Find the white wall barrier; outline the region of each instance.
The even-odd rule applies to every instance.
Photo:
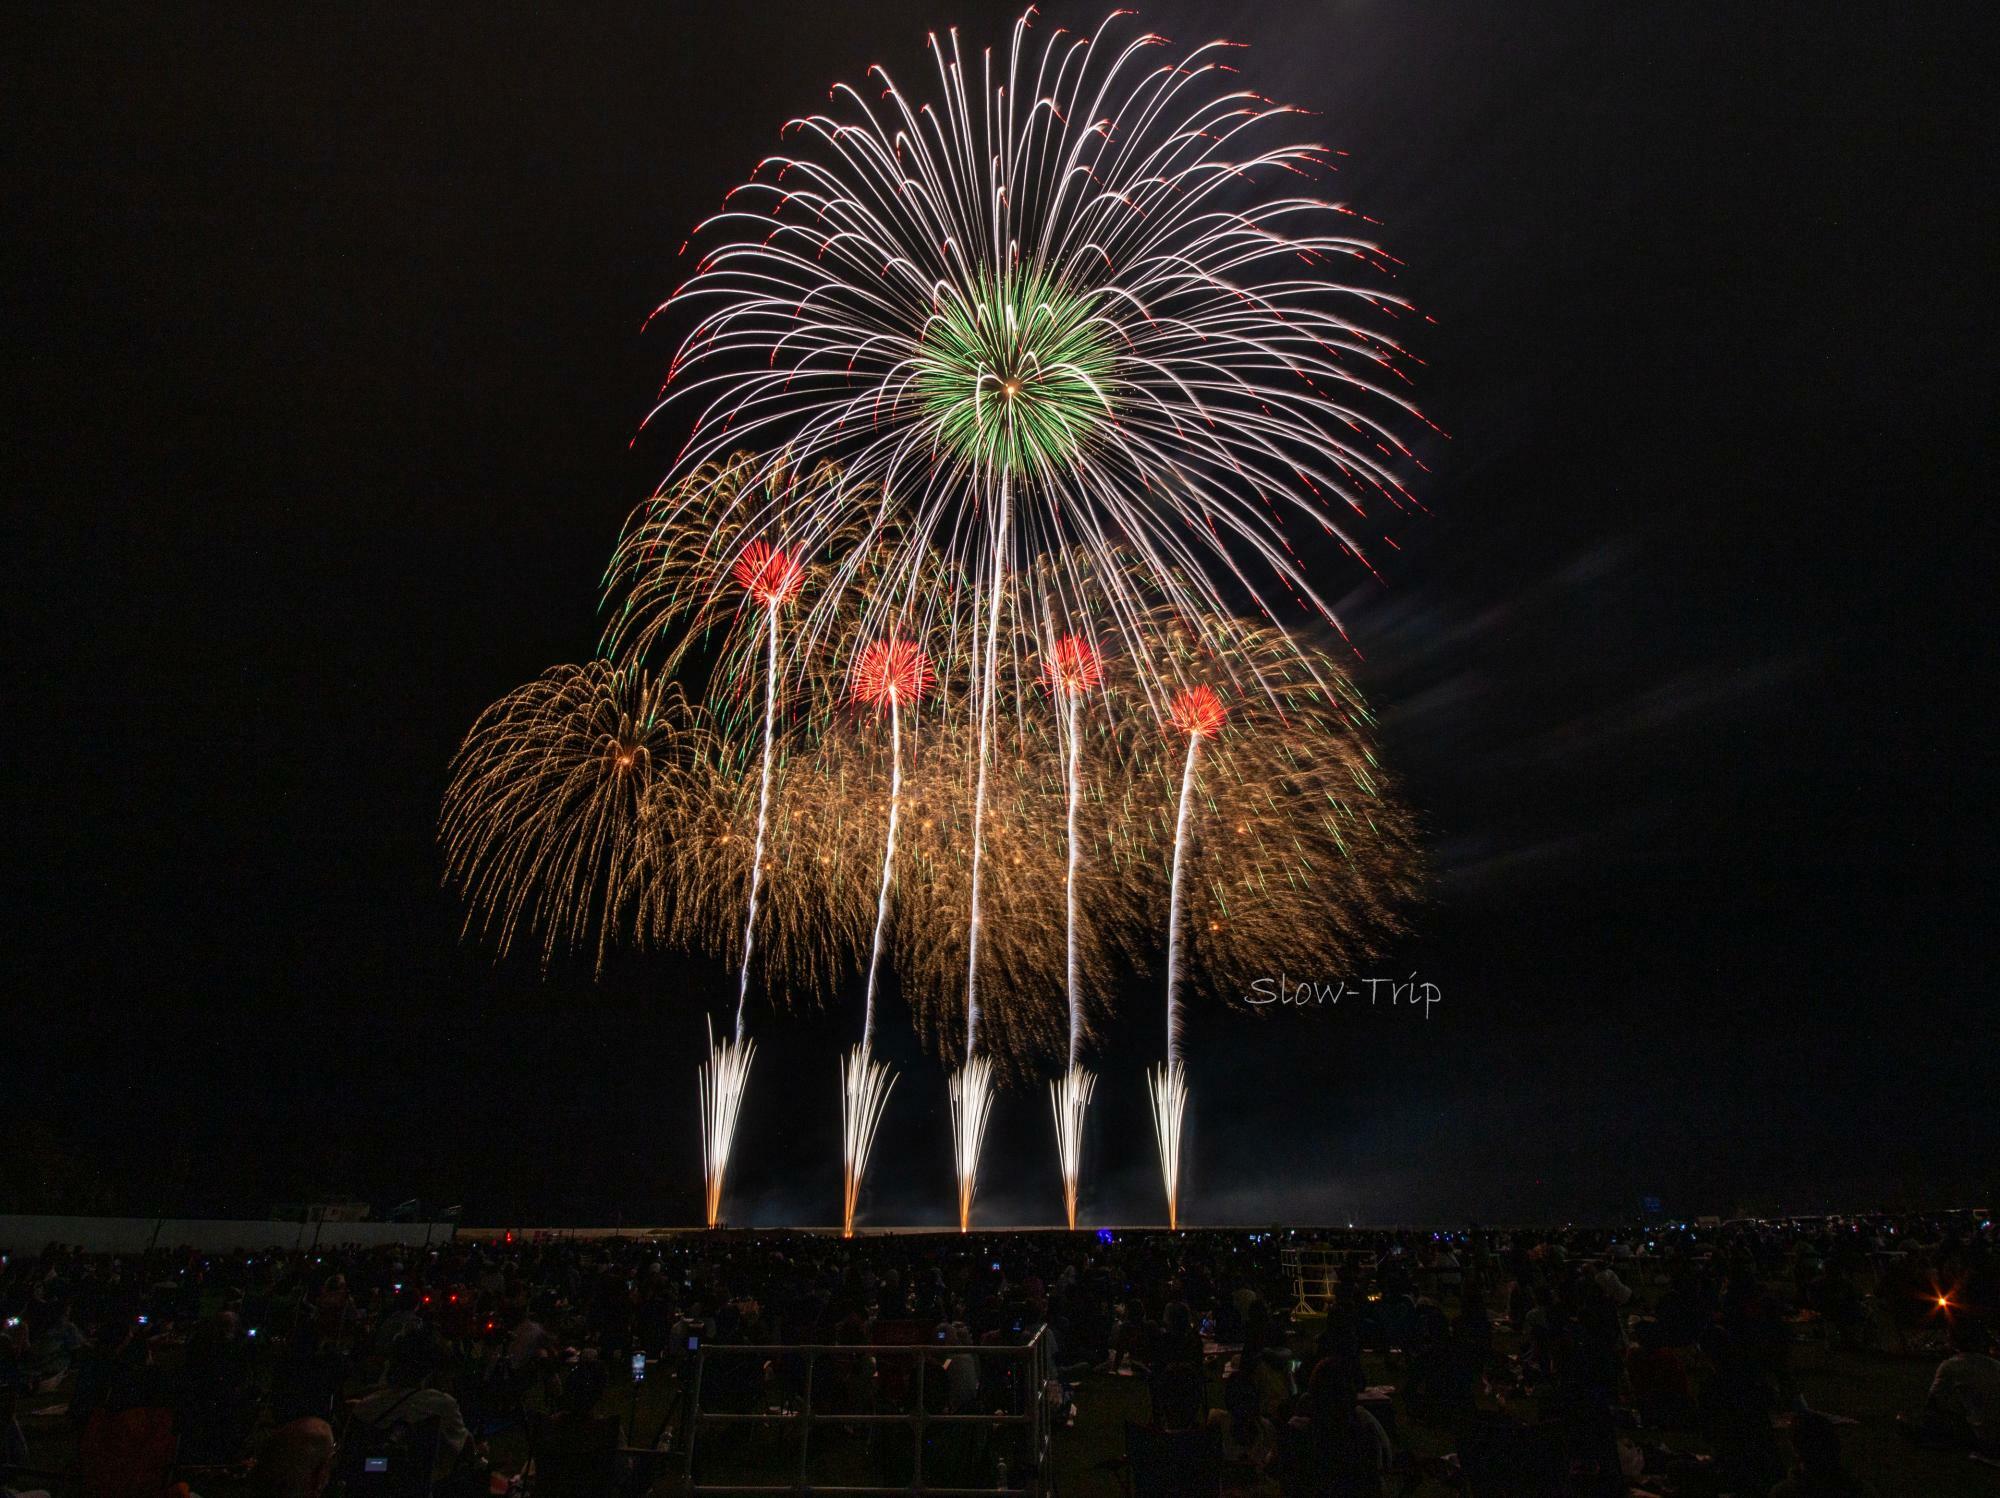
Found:
[[[33,1254],[52,1243],[98,1252],[141,1253],[152,1247],[194,1249],[210,1252],[387,1245],[426,1246],[450,1241],[455,1223],[235,1220],[70,1216],[0,1215],[0,1248],[12,1254]]]

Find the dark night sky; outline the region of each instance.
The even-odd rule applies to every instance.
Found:
[[[1790,1203],[1960,1197],[1996,1180],[1989,847],[1992,518],[1974,506],[1994,427],[1989,165],[1974,158],[1989,82],[1921,7],[1849,7],[1169,3],[1142,16],[1176,38],[1241,37],[1253,85],[1323,111],[1318,133],[1352,154],[1341,187],[1407,265],[1401,288],[1438,321],[1419,335],[1425,409],[1450,431],[1387,586],[1355,584],[1345,606],[1394,766],[1423,815],[1439,878],[1415,936],[1374,970],[1435,980],[1445,998],[1427,1025],[1364,1010],[1201,1021],[1190,1194],[1197,1219],[1491,1216]],[[684,233],[825,88],[879,58],[915,80],[929,26],[1000,42],[1010,10],[894,1],[862,7],[507,9],[105,7],[60,23],[9,21],[0,109],[7,156],[6,973],[0,1108],[96,1166],[118,1207],[247,1210],[314,1192],[465,1202],[471,1220],[695,1220],[700,1202],[691,1073],[715,971],[657,959],[549,980],[460,943],[432,836],[455,742],[485,702],[593,644],[596,583],[625,511],[659,478],[672,442],[629,443],[668,354],[640,321],[677,280]],[[768,1024],[738,1157],[737,1218],[823,1222],[836,1208],[835,1016]],[[1138,1074],[1155,1022],[1150,1006],[1119,1026],[1105,1061],[1090,1210],[1102,1220],[1154,1215],[1157,1184]],[[949,1182],[942,1077],[910,1052],[876,1175],[878,1220],[943,1220]],[[993,1221],[1044,1221],[1057,1210],[1044,1100],[1006,1097],[982,1188]]]

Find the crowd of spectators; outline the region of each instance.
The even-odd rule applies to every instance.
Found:
[[[808,1394],[830,1445],[846,1440],[872,1482],[909,1481],[909,1425],[869,1425],[863,1417],[922,1406],[930,1415],[1016,1413],[1043,1400],[1060,1426],[1119,1377],[1139,1380],[1145,1416],[1127,1437],[1128,1481],[1147,1442],[1185,1442],[1181,1476],[1196,1487],[1355,1498],[1472,1469],[1561,1471],[1568,1491],[1623,1494],[1629,1485],[1789,1497],[1866,1492],[1843,1465],[1839,1419],[1807,1408],[1790,1367],[1800,1337],[1909,1354],[1943,1351],[1928,1401],[1905,1419],[1911,1441],[1991,1452],[2000,1446],[2000,1373],[1988,1331],[2000,1306],[1994,1226],[1974,1216],[1563,1231],[1060,1233],[835,1237],[783,1232],[454,1240],[429,1248],[317,1249],[222,1255],[163,1248],[141,1255],[93,1255],[56,1246],[10,1251],[0,1272],[0,1418],[9,1482],[32,1488],[34,1470],[123,1412],[168,1412],[178,1463],[207,1490],[312,1495],[341,1478],[362,1493],[369,1464],[424,1462],[437,1492],[637,1493],[677,1468],[659,1455],[683,1444],[690,1370],[706,1348],[700,1406],[714,1413],[800,1410]],[[938,1425],[923,1439],[926,1479],[992,1487],[1036,1461],[1021,1428]],[[1295,1319],[1301,1287],[1288,1247],[1333,1266]],[[1441,1432],[1454,1463],[1412,1455],[1403,1422]],[[757,1453],[756,1440],[724,1430],[701,1438],[718,1462]],[[889,1342],[933,1361],[923,1381],[894,1355],[837,1352]],[[32,1445],[15,1415],[39,1396],[47,1402]],[[1677,1458],[1672,1432],[1697,1436],[1703,1456]],[[1368,1384],[1369,1365],[1394,1377],[1395,1393]],[[1035,1344],[1034,1360],[992,1351]]]

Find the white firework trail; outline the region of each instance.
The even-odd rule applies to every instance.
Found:
[[[738,1004],[735,1019],[735,1040],[740,1046],[745,1039],[748,989],[762,879],[769,810],[778,676],[780,615],[781,599],[774,596],[767,606],[767,648],[759,802],[744,933]]]
[[[878,893],[878,903],[865,990],[863,1034],[860,1049],[864,1056],[871,1054],[875,1015],[875,1003],[882,952],[889,912],[901,803],[902,772],[900,722],[900,705],[892,691],[890,703],[891,745],[891,789],[883,858]]]
[[[874,1137],[894,1079],[890,1067],[872,1059],[876,993],[890,908],[902,798],[901,710],[904,699],[917,703],[934,679],[930,662],[921,650],[907,641],[888,639],[867,647],[856,666],[855,695],[860,700],[887,706],[890,723],[891,757],[890,794],[876,915],[866,981],[862,1038],[842,1068],[843,1156],[843,1235],[852,1236],[854,1218]]]
[[[1166,962],[1167,1023],[1166,1030],[1168,1065],[1179,1067],[1183,1026],[1180,1001],[1181,961],[1180,929],[1183,901],[1182,896],[1186,841],[1201,735],[1191,732],[1179,794],[1170,882],[1168,938]]]
[[[1085,1119],[1097,1079],[1080,1064],[1084,1037],[1079,946],[1079,883],[1080,845],[1078,819],[1081,795],[1081,705],[1084,694],[1101,679],[1101,661],[1089,640],[1070,635],[1052,643],[1044,670],[1062,711],[1066,796],[1065,981],[1068,1006],[1068,1064],[1062,1076],[1050,1085],[1067,1225],[1075,1230]]]
[[[1177,1227],[1182,1131],[1189,1090],[1182,1056],[1181,971],[1182,898],[1190,819],[1202,740],[1220,731],[1227,711],[1213,689],[1204,685],[1175,692],[1168,711],[1173,724],[1188,736],[1188,748],[1179,790],[1170,880],[1166,978],[1167,996],[1167,1060],[1148,1076],[1153,1103],[1155,1130],[1167,1200],[1170,1227]]]

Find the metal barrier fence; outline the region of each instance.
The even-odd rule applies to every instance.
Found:
[[[1281,1250],[1281,1271],[1291,1279],[1295,1296],[1294,1314],[1313,1314],[1325,1309],[1334,1296],[1336,1285],[1343,1279],[1364,1278],[1376,1268],[1377,1256],[1370,1250],[1332,1248],[1322,1245],[1285,1246]]]
[[[986,1495],[1016,1493],[1042,1498],[1053,1492],[1050,1457],[1057,1385],[1049,1333],[1040,1327],[1025,1344],[701,1345],[688,1386],[683,1465],[684,1491],[691,1494],[843,1495],[847,1498],[891,1498],[895,1495]],[[867,1428],[872,1432],[905,1428],[912,1438],[908,1480],[868,1484],[814,1480],[810,1474],[812,1437],[818,1425]],[[795,1473],[785,1481],[707,1481],[701,1469],[704,1429],[773,1427],[798,1445]],[[954,1486],[925,1480],[924,1462],[932,1431],[1022,1431],[1026,1438],[999,1456],[998,1483],[983,1478],[980,1486]],[[742,1358],[781,1362],[798,1382],[794,1406],[741,1411],[703,1408],[704,1386],[714,1393],[721,1364]],[[950,1364],[957,1358],[975,1359],[980,1400],[991,1406],[995,1391],[1005,1391],[1004,1410],[972,1413],[933,1411],[927,1393],[930,1380],[951,1377]],[[815,1375],[826,1361],[846,1371],[869,1364],[867,1409],[815,1408]],[[883,1413],[875,1407],[880,1401],[897,1407]],[[1009,1454],[1019,1456],[1019,1465],[1007,1465]]]

